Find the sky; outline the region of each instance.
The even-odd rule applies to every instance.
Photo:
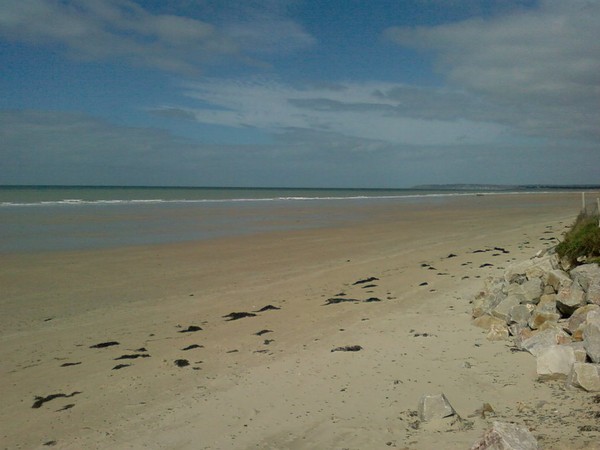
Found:
[[[600,184],[600,0],[54,0],[2,0],[0,7],[0,184],[389,188],[403,188],[425,184]]]

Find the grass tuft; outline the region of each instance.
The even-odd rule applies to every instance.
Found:
[[[572,227],[566,234],[563,241],[556,247],[557,252],[561,258],[565,257],[574,265],[578,264],[578,258],[586,258],[585,263],[600,262],[600,237],[599,214],[592,214],[580,213]]]

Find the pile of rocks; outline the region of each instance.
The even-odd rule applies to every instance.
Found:
[[[568,386],[574,386],[589,391],[600,391],[600,267],[596,264],[586,264],[573,268],[559,258],[552,249],[529,260],[509,266],[501,278],[486,279],[484,288],[474,299],[472,312],[474,324],[488,330],[487,338],[491,340],[507,340],[512,338],[517,349],[527,351],[536,357],[538,376],[545,378],[565,378]]]

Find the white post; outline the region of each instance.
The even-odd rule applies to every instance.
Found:
[[[599,217],[599,221],[598,225],[600,228],[600,198],[597,198],[597,212]]]
[[[582,192],[582,198],[581,196],[582,200],[582,212],[584,212],[585,214],[586,209],[585,196],[585,192]]]

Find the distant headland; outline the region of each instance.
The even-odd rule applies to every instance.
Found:
[[[537,184],[511,185],[485,184],[425,184],[413,186],[411,189],[420,190],[450,190],[455,191],[459,190],[472,191],[494,191],[537,190],[587,190],[600,189],[600,185],[585,184],[575,185],[571,185],[567,184],[563,185]]]

